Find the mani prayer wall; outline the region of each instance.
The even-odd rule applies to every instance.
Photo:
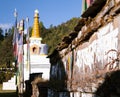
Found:
[[[65,92],[64,97],[94,97],[92,96],[99,97],[120,97],[120,55],[119,57],[120,51],[120,0],[103,0],[103,2],[100,0],[95,0],[91,6],[82,14],[82,17],[79,22],[75,28],[75,30],[73,31],[67,36],[63,38],[61,44],[60,42],[54,51],[50,56],[49,54],[51,64],[50,77],[50,81],[54,83],[51,84],[51,95],[55,95],[55,91],[59,92],[59,95],[64,95],[60,93],[62,92],[60,91]],[[95,13],[96,11],[97,13],[93,15],[92,13]],[[63,96],[58,96],[61,97]]]

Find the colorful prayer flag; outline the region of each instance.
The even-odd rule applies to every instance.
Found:
[[[17,45],[18,41],[18,36],[17,23],[17,18],[15,21],[14,31],[13,40],[13,53],[15,58],[17,58],[18,49]]]
[[[18,57],[18,63],[22,63],[23,59],[23,45],[19,45],[18,48],[19,46]]]
[[[94,0],[82,0],[82,13],[91,5]]]
[[[30,46],[29,42],[30,44],[29,37],[29,18],[27,16],[26,20],[27,24],[27,33],[26,37],[27,47],[27,65],[26,66],[28,71],[30,72]]]
[[[20,27],[21,28],[19,31],[19,33],[18,33],[18,63],[22,63],[23,62],[23,27],[22,27],[24,25],[22,24],[23,22],[22,21]],[[22,30],[21,30],[22,29]]]
[[[18,83],[18,79],[17,81],[18,75],[18,71],[19,73],[18,68],[18,34],[17,21],[17,13],[16,8],[14,13],[15,19],[15,23],[14,28],[13,41],[12,40],[13,44],[13,52],[15,60],[15,64],[16,74],[16,85]]]

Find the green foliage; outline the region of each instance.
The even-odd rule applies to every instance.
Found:
[[[0,45],[1,43],[2,42],[4,38],[3,34],[3,30],[0,28]]]
[[[67,23],[62,23],[62,24],[57,26],[53,26],[51,25],[49,29],[46,29],[43,25],[42,23],[41,31],[41,35],[43,39],[43,43],[44,43],[48,44],[49,48],[49,54],[52,53],[52,52],[55,48],[60,41],[61,43],[62,38],[70,33],[72,32],[70,31],[73,31],[75,26],[76,26],[79,20],[79,18],[72,18],[72,19],[66,22]]]
[[[49,48],[49,54],[52,53],[52,52],[55,48],[60,41],[61,43],[62,38],[70,33],[72,32],[70,31],[73,31],[75,26],[76,26],[79,20],[79,18],[72,18],[72,19],[66,22],[67,23],[62,23],[61,25],[55,26],[51,25],[50,28],[46,29],[43,24],[44,23],[40,22],[40,31],[41,29],[40,34],[42,38],[43,38],[42,43],[48,44]],[[4,68],[2,67],[7,68],[12,67],[12,63],[14,59],[13,56],[12,42],[13,36],[14,28],[9,29],[8,31],[6,30],[5,38],[3,35],[3,31],[0,27],[0,68]],[[4,81],[5,80],[9,79],[9,77],[12,77],[7,73],[0,73],[0,82]],[[30,33],[30,37],[31,36],[32,28],[31,26],[29,29]],[[14,73],[13,71],[12,75]]]
[[[10,29],[5,33],[7,33],[3,40],[1,41],[0,48],[0,68],[4,68],[2,67],[7,68],[5,67],[9,68],[12,67],[13,57],[13,51],[12,47],[13,49],[12,44],[12,37],[13,35],[12,34],[14,30],[13,28],[11,29]]]
[[[15,31],[12,29],[14,28],[10,29],[7,31],[6,32],[5,37],[3,36],[1,34],[1,37],[4,37],[1,41],[0,48],[0,83],[2,83],[4,81],[8,81],[11,77],[12,75],[13,77],[14,72],[12,71],[7,70],[6,68],[10,68],[14,66],[12,66],[13,58],[13,52],[12,47],[13,49],[12,44],[12,35],[13,37],[12,33],[14,33],[11,31]]]
[[[51,25],[50,28],[46,29],[44,26],[42,22],[40,22],[40,33],[42,38],[43,38],[42,42],[48,44],[49,48],[49,54],[53,51],[59,42],[61,42],[62,38],[67,35],[72,31],[74,30],[75,24],[76,26],[79,20],[79,18],[72,18],[72,19],[66,22],[67,23],[62,23],[61,25],[55,26]],[[13,36],[12,38],[13,34],[12,36],[14,29],[14,28],[10,29],[7,31],[6,29],[6,33],[5,36],[6,34],[5,38],[2,34],[3,34],[3,30],[1,28],[0,31],[0,42],[1,40],[0,47],[0,67],[4,65],[7,65],[8,68],[8,65],[11,65],[13,61],[13,55],[12,42]],[[29,28],[30,34],[31,36],[32,28],[32,27]]]
[[[13,60],[13,56],[12,43],[12,35],[10,35],[6,37],[2,42],[0,48],[0,66],[4,64],[7,65],[8,68],[10,64],[11,65]]]
[[[0,84],[2,84],[4,82],[8,81],[13,75],[13,73],[11,72],[1,71],[0,74]]]

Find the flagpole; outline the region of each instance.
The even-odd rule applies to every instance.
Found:
[[[17,77],[18,73],[18,65],[17,58],[18,54],[17,41],[18,43],[17,38],[18,37],[17,34],[18,34],[17,27],[17,18],[18,14],[16,8],[14,11],[15,22],[14,29],[13,43],[13,49],[15,61],[15,65],[16,75],[16,87],[17,85],[16,90],[18,89],[17,82],[18,84],[18,78],[17,80],[18,75]]]
[[[24,82],[24,56],[23,55],[24,51],[23,40],[24,26],[24,20],[21,20],[20,22],[19,33],[18,46],[18,50],[19,48],[18,53],[18,57],[19,71],[20,75],[19,76],[19,83],[20,81],[19,86],[19,92],[21,96],[23,94]]]
[[[14,30],[13,43],[13,45],[14,49],[13,47],[14,53],[15,61],[17,61],[17,33],[18,35],[17,30],[17,18],[18,14],[16,9],[15,8],[14,15],[15,19]],[[17,65],[17,64],[18,63],[14,64]]]
[[[26,20],[27,24],[27,40],[26,38],[27,42],[27,68],[30,76],[31,71],[30,67],[31,69],[30,60],[30,45],[29,32],[29,18],[27,16]]]
[[[17,18],[18,14],[16,8],[14,12],[15,21],[16,23],[15,22],[15,27],[17,27]]]
[[[24,43],[23,39],[24,31],[24,20],[22,18],[22,24],[23,22],[22,29],[22,43],[23,41],[22,46],[23,51],[22,54],[22,69],[21,67],[22,71],[21,69],[22,75],[21,74],[22,79],[22,83],[21,81],[22,89],[22,95],[24,91]]]

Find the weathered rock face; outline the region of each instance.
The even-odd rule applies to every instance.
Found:
[[[84,88],[84,87],[88,85],[92,88],[92,84],[94,83],[99,84],[99,82],[96,82],[104,79],[104,73],[109,72],[114,70],[119,69],[118,59],[119,49],[118,51],[119,39],[118,40],[119,33],[119,29],[117,28],[114,29],[114,27],[113,22],[112,22],[101,28],[96,32],[92,35],[94,36],[89,39],[91,40],[85,43],[84,43],[78,47],[76,52],[75,53],[75,59],[76,59],[74,63],[75,63],[74,66],[75,67],[73,71],[73,77],[74,81],[77,81],[77,87],[79,86]],[[91,90],[91,92],[95,92],[93,91]],[[85,44],[87,43],[87,45]],[[89,90],[88,92],[90,92]],[[77,72],[79,73],[76,73]],[[75,77],[76,76],[78,77]]]
[[[83,27],[79,32],[78,35],[73,41],[70,45],[71,45],[71,52],[68,47],[68,49],[65,48],[59,53],[64,56],[62,56],[62,61],[64,65],[66,73],[67,73],[67,88],[74,91],[89,92],[93,93],[96,91],[100,84],[102,84],[105,80],[105,79],[107,72],[113,72],[120,69],[120,63],[119,65],[120,56],[119,58],[120,50],[120,25],[119,21],[120,19],[120,15],[118,14],[117,14],[111,18],[106,16],[109,16],[105,14],[103,15],[106,15],[103,19],[104,22],[102,22],[103,24],[95,22],[97,26],[98,23],[102,27],[98,26],[95,27],[94,21],[99,21],[99,20],[98,17],[99,17],[103,14],[102,13],[101,11],[98,16],[95,17],[95,19],[88,24],[84,26]],[[107,9],[106,8],[106,12],[111,8],[113,7],[114,3],[110,1],[107,2],[109,2],[108,5],[111,4],[113,4],[109,6],[111,7]],[[111,14],[115,8],[114,8],[110,11]],[[72,49],[72,45],[74,45],[77,47],[73,48]],[[92,31],[93,35],[88,33],[92,33],[88,31]],[[107,5],[103,8],[104,9]],[[96,27],[97,27],[99,28],[96,29]],[[98,19],[98,20],[94,20],[97,19]],[[105,22],[106,20],[106,24]],[[89,35],[89,39],[88,37]],[[66,53],[67,51],[67,55]]]
[[[96,93],[95,91],[95,95],[99,96],[100,97],[120,97],[120,71],[118,70],[119,71],[115,71],[107,74],[105,78],[105,81],[98,87]]]
[[[31,82],[32,86],[32,96],[30,97],[47,97],[48,95],[48,81],[43,79],[39,77],[36,78]]]
[[[39,79],[35,79],[31,84],[32,84],[32,96],[30,97],[39,97],[39,92],[37,84],[41,79],[37,78]]]
[[[67,97],[93,97],[94,94],[95,96],[96,97],[119,97],[120,92],[119,81],[120,73],[119,75],[120,65],[120,21],[120,0],[106,0],[106,3],[98,14],[93,18],[88,17],[88,19],[84,19],[84,26],[83,23],[78,23],[83,25],[81,26],[77,25],[76,31],[80,30],[77,36],[72,40],[71,41],[71,36],[67,37],[65,37],[61,44],[60,43],[58,47],[57,45],[58,54],[56,56],[54,53],[50,60],[56,60],[53,62],[51,61],[51,76],[52,80],[64,80],[63,82],[67,84],[62,88],[65,89],[70,92],[71,92],[69,96]],[[70,38],[71,43],[67,44],[66,41],[69,41]],[[66,78],[65,80],[62,73],[63,75],[63,71]]]

